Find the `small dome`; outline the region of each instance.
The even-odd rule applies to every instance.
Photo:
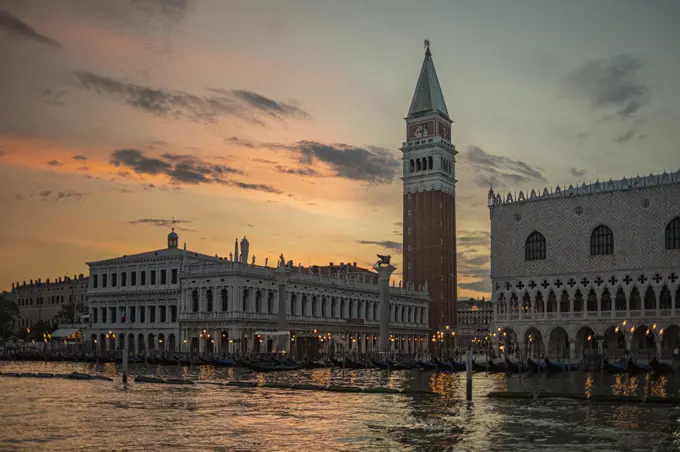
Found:
[[[174,231],[174,227],[169,235],[168,233],[168,240],[173,239],[177,240],[178,238],[178,234]]]
[[[178,234],[174,231],[174,227],[173,227],[171,232],[168,236],[168,248],[174,249],[178,247]]]

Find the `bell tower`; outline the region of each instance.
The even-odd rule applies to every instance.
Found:
[[[420,284],[428,283],[429,294],[432,302],[429,312],[429,328],[434,331],[456,322],[457,279],[456,252],[455,189],[455,156],[457,152],[451,141],[451,128],[452,124],[433,62],[429,41],[425,40],[425,56],[406,120],[406,139],[401,148],[403,155],[403,262],[404,280]]]

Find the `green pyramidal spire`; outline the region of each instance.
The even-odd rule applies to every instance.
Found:
[[[425,40],[426,51],[425,56],[420,73],[415,91],[408,114],[409,117],[428,113],[439,112],[448,118],[448,112],[439,81],[437,76],[429,46],[429,41]]]

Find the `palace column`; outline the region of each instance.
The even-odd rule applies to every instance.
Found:
[[[278,332],[288,331],[286,313],[286,288],[288,280],[291,274],[291,270],[286,267],[282,266],[275,271],[275,276],[278,286],[278,307],[277,328]],[[276,338],[277,343],[276,347],[277,353],[288,349],[290,338],[284,335],[280,335]]]
[[[379,274],[380,294],[380,327],[379,346],[380,352],[386,353],[390,351],[389,334],[390,310],[390,291],[389,284],[391,275],[397,268],[389,264],[388,264],[383,266],[379,265],[375,267]]]

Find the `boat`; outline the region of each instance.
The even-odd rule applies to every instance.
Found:
[[[222,367],[230,367],[234,365],[234,361],[231,359],[213,359],[211,363],[215,366]]]
[[[531,359],[532,358],[527,358],[527,364],[530,369],[533,373],[538,373],[547,372],[547,365],[543,362],[537,362]]]
[[[437,370],[448,371],[446,370],[451,371],[455,370],[454,366],[449,362],[444,361],[440,361],[434,358],[433,357],[433,362],[437,365]]]
[[[605,360],[604,359],[603,366],[604,364],[604,369],[611,374],[621,374],[626,372],[626,365],[621,363],[610,363],[609,361]]]
[[[511,373],[519,373],[524,372],[528,370],[525,365],[521,362],[514,362],[516,363],[511,362],[507,357],[505,360],[505,364],[507,369],[506,372]]]
[[[450,361],[449,363],[453,371],[465,371],[467,367],[465,363],[453,361]]]
[[[635,375],[636,374],[641,374],[648,373],[650,369],[649,370],[649,366],[641,363],[637,363],[635,362],[631,359],[629,359],[626,365],[626,371],[631,374]]]
[[[660,362],[654,357],[650,362],[650,366],[652,369],[654,374],[659,375],[667,375],[673,373],[673,366],[669,364]]]
[[[291,365],[279,364],[272,362],[245,362],[244,360],[243,365],[246,367],[257,372],[273,372],[293,370],[297,370],[301,368],[301,365]]]
[[[485,365],[480,364],[474,361],[473,360],[472,367],[472,371],[475,372],[484,372],[488,370],[488,367]]]
[[[496,363],[492,360],[488,362],[487,367],[487,371],[490,373],[503,373],[508,372],[508,367],[504,364],[506,363]]]
[[[429,361],[425,362],[423,361],[419,361],[418,360],[417,365],[421,370],[428,371],[433,371],[437,370],[437,364],[433,362]]]
[[[373,359],[371,359],[371,362],[377,367],[381,369],[389,370],[393,367],[392,363],[386,360],[385,361],[381,361]]]

